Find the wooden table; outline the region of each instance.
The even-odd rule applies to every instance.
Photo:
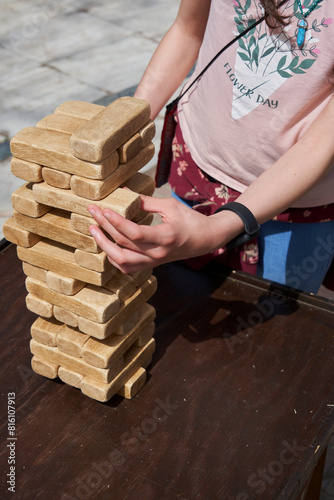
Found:
[[[154,270],[158,280],[158,291],[149,302],[157,308],[156,334],[157,346],[147,383],[135,398],[129,401],[116,396],[107,405],[87,398],[78,390],[35,374],[30,367],[29,330],[35,316],[25,308],[24,276],[13,245],[0,254],[1,286],[1,390],[4,412],[1,429],[2,437],[1,498],[8,486],[5,474],[9,472],[8,459],[14,451],[16,499],[39,499],[194,500],[298,499],[315,467],[320,478],[325,449],[334,429],[334,386],[333,381],[334,337],[333,304],[317,298],[297,293],[239,273],[224,274],[223,269],[212,266],[196,272],[181,264],[166,265]],[[15,393],[16,440],[8,439],[7,418],[7,393]],[[314,491],[307,497],[315,500],[318,494]]]

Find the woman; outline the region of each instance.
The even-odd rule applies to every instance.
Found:
[[[175,199],[159,199],[142,196],[142,209],[161,214],[163,224],[151,227],[139,226],[109,210],[102,211],[92,204],[87,209],[118,244],[114,244],[94,225],[91,232],[99,246],[108,254],[110,262],[126,273],[180,259],[187,259],[207,254],[223,254],[235,258],[235,250],[226,252],[224,246],[246,231],[239,213],[228,210],[216,212],[222,204],[236,200],[242,205],[253,222],[252,214],[261,226],[259,238],[238,247],[243,269],[249,270],[253,265],[261,276],[311,292],[317,292],[332,261],[334,248],[334,140],[334,85],[334,35],[329,0],[306,0],[303,7],[298,0],[287,0],[278,8],[272,0],[206,0],[182,0],[176,20],[159,45],[146,70],[134,96],[150,102],[153,120],[198,60],[192,80],[218,51],[246,27],[265,13],[266,19],[225,51],[180,101],[177,114],[178,124],[174,141],[174,157],[170,177]],[[257,256],[257,241],[259,245],[259,260]],[[196,208],[191,211],[185,203]]]

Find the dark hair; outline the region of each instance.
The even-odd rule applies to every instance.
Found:
[[[267,25],[273,28],[278,24],[284,26],[288,25],[290,21],[290,16],[287,16],[280,13],[277,0],[260,0],[260,2],[265,11],[265,18]]]

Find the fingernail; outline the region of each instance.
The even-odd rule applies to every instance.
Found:
[[[89,227],[89,230],[92,236],[95,236],[96,235],[96,231],[94,227],[90,226],[92,227]]]
[[[87,208],[88,212],[93,216],[95,215],[95,210],[92,208]]]
[[[108,220],[110,220],[110,213],[106,212],[107,213],[103,213],[104,217]]]

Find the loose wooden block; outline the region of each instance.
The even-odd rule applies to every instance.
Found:
[[[35,127],[27,127],[16,134],[11,140],[10,144],[12,155],[19,159],[32,162],[66,172],[70,174],[76,174],[96,179],[103,179],[112,173],[116,168],[118,164],[118,153],[115,151],[99,163],[92,163],[80,160],[71,154],[70,147],[70,135]]]
[[[138,132],[141,137],[142,141],[142,147],[144,147],[152,141],[155,136],[156,130],[155,123],[151,120],[149,120]]]
[[[42,172],[42,176],[45,182],[50,185],[61,189],[70,189],[70,184],[71,176],[72,175],[65,172],[61,172],[60,170],[56,170],[48,167],[43,167]]]
[[[42,175],[42,166],[35,163],[24,161],[17,158],[12,158],[11,163],[11,171],[13,175],[26,181],[31,182],[40,182],[43,180]]]
[[[117,313],[104,323],[97,323],[86,318],[82,317],[78,317],[78,326],[81,332],[85,333],[99,339],[104,339],[116,331],[124,321],[138,309],[155,293],[157,286],[156,278],[153,275],[149,280],[137,289],[137,291],[127,300],[122,304]]]
[[[36,127],[71,135],[81,126],[86,122],[86,120],[78,117],[68,116],[57,113],[47,116],[41,120],[36,124]]]
[[[50,211],[51,207],[40,203],[35,200],[34,196],[32,191],[33,183],[27,183],[20,187],[12,193],[11,198],[12,205],[14,210],[22,214],[27,215],[30,217],[39,217]]]
[[[87,215],[87,207],[90,202],[86,199],[83,198],[68,190],[63,190],[50,186],[45,183],[41,183],[33,185],[33,192],[36,200],[47,205],[83,215]],[[139,212],[141,201],[139,195],[130,191],[123,189],[116,189],[115,191],[107,196],[102,200],[96,202],[95,204],[103,210],[108,208],[118,213],[124,217],[131,220]]]
[[[78,328],[78,317],[77,315],[58,306],[54,306],[53,311],[54,316],[58,321],[74,328]]]
[[[119,163],[125,163],[129,161],[135,157],[139,154],[142,148],[142,139],[139,133],[134,134],[134,135],[118,148],[119,159]]]
[[[29,293],[26,297],[26,303],[27,309],[36,314],[39,316],[47,318],[52,318],[53,316],[53,305],[44,300],[40,298],[35,297],[34,295]]]
[[[14,217],[10,217],[3,225],[3,233],[6,239],[11,242],[18,246],[27,248],[31,247],[41,240],[40,236],[28,230],[21,227],[16,222]]]
[[[117,269],[116,269],[115,273],[112,277],[103,287],[116,294],[119,298],[121,302],[124,302],[135,293],[136,289],[136,285],[134,279],[129,275],[123,273]]]
[[[116,294],[102,288],[91,285],[87,285],[73,296],[67,296],[50,290],[45,283],[33,279],[28,277],[26,280],[26,285],[27,291],[33,294],[37,297],[47,301],[54,305],[61,307],[74,313],[81,317],[85,318],[98,323],[105,323],[120,309],[120,301]]]
[[[74,255],[74,249],[57,242],[45,239],[40,241],[31,248],[27,248],[17,247],[17,254],[19,259],[30,264],[56,273],[60,275],[76,279],[83,282],[99,286],[102,286],[110,279],[114,272],[113,267],[102,272],[97,272],[83,267],[77,264]]]
[[[46,276],[48,271],[44,269],[34,266],[23,261],[22,265],[23,271],[26,276],[33,278],[40,281],[46,282]]]
[[[54,113],[74,117],[90,120],[104,109],[105,109],[105,106],[99,105],[92,103],[82,101],[78,101],[70,100],[72,101],[67,101],[63,103],[55,109]]]
[[[58,370],[58,377],[65,383],[69,385],[78,388],[82,387],[81,386],[81,382],[83,381],[84,377],[84,376],[61,366],[60,366]]]
[[[85,345],[89,340],[89,336],[83,334],[76,330],[65,325],[59,334],[57,338],[57,347],[63,352],[71,355],[77,357],[82,357],[82,353]]]
[[[149,103],[141,99],[130,97],[121,97],[109,105],[97,115],[88,122],[80,127],[71,137],[70,145],[73,155],[85,161],[98,162],[105,158],[118,148],[146,124],[150,117],[150,107]]]
[[[128,179],[144,166],[154,155],[154,144],[150,143],[149,145],[142,149],[136,157],[126,163],[120,164],[109,176],[102,180],[95,180],[75,175],[71,176],[71,190],[77,195],[92,200],[100,200],[116,190],[120,186]]]
[[[155,188],[155,183],[154,179],[150,176],[141,172],[137,172],[122,185],[122,187],[126,187],[137,193],[146,195],[151,196],[154,194]]]
[[[152,311],[152,307],[146,304],[147,307],[142,309],[140,317],[136,326],[134,326],[125,336],[112,335],[108,338],[104,340],[97,340],[91,337],[89,339],[83,346],[82,351],[82,357],[87,363],[100,368],[107,368],[113,364],[115,359],[116,359],[125,353],[146,331],[148,326],[153,326],[153,332],[154,330],[154,323],[152,323],[152,318],[156,315]],[[82,334],[87,338],[87,335]]]
[[[127,399],[132,399],[139,391],[144,385],[147,379],[147,373],[144,368],[140,367],[128,380],[121,389],[117,391],[117,394]]]
[[[72,212],[71,215],[71,223],[72,227],[74,230],[86,235],[91,235],[89,228],[92,224],[93,225],[99,226],[93,217],[89,217]]]
[[[88,236],[78,232],[73,229],[70,220],[70,214],[69,212],[57,209],[54,209],[38,218],[34,218],[15,212],[14,215],[14,219],[18,226],[39,236],[37,241],[44,237],[72,247],[81,249],[89,252],[98,253],[101,251],[97,244],[92,236]]]
[[[62,294],[71,296],[75,294],[84,287],[87,283],[68,277],[62,276],[58,274],[51,271],[47,271],[46,278],[46,283],[49,288],[54,291]]]
[[[57,338],[59,333],[64,326],[58,321],[54,318],[47,319],[39,318],[31,325],[31,334],[32,338],[36,340],[37,342],[51,346],[57,346]]]
[[[45,377],[52,379],[54,379],[58,377],[58,373],[59,365],[58,365],[54,363],[48,362],[36,356],[33,356],[31,362],[31,366],[34,372]]]
[[[111,278],[116,272],[116,268],[109,262],[106,252],[101,252],[98,254],[94,254],[77,249],[74,253],[75,260],[77,264],[85,268],[95,271],[99,272],[103,272],[109,270]]]
[[[142,365],[146,360],[152,356],[155,349],[155,342],[153,338],[150,342],[141,348],[135,347],[130,348],[124,357],[124,368],[110,383],[106,384],[99,383],[98,381],[94,380],[88,376],[85,377],[81,384],[81,391],[88,396],[99,401],[103,402],[107,401],[122,388],[127,381]]]

